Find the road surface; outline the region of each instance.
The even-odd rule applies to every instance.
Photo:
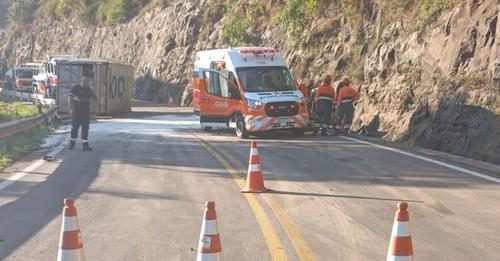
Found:
[[[440,156],[436,165],[437,156],[431,155],[422,160],[420,151],[404,156],[406,149],[395,151],[342,137],[309,137],[296,138],[282,134],[272,134],[257,138],[266,184],[273,192],[264,194],[240,194],[249,156],[249,141],[237,139],[231,132],[200,132],[195,117],[181,109],[143,108],[120,118],[99,120],[91,125],[91,142],[94,152],[68,151],[63,147],[68,134],[60,135],[61,145],[28,156],[0,174],[0,260],[55,260],[57,254],[63,198],[67,196],[75,197],[87,260],[195,260],[205,200],[215,200],[224,260],[385,260],[397,202],[404,200],[409,202],[410,222],[416,260],[500,260],[500,189],[498,168],[483,169],[481,164],[462,164]],[[40,162],[39,157],[51,152],[56,155],[56,161]],[[487,176],[490,180],[467,173],[462,170]]]

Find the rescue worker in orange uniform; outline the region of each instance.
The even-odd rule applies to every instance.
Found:
[[[344,129],[344,134],[348,134],[353,121],[354,113],[354,102],[359,99],[359,93],[351,87],[350,79],[346,77],[342,82],[342,86],[339,91],[336,102],[337,104],[337,120],[335,129],[335,133],[338,134]]]
[[[333,108],[335,96],[335,91],[331,85],[332,79],[331,75],[327,75],[323,80],[321,85],[317,90],[315,95],[316,109],[317,118],[319,118],[321,131],[322,135],[325,136],[327,135],[327,131],[329,124],[331,115],[333,111]]]

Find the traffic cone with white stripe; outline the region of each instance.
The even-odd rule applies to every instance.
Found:
[[[213,261],[221,259],[219,255],[222,251],[220,237],[218,231],[217,224],[217,220],[215,208],[215,203],[212,201],[207,201],[203,219],[198,248],[197,261]]]
[[[409,221],[408,204],[405,202],[400,202],[398,205],[398,210],[396,213],[395,218],[388,250],[387,261],[409,261],[413,260],[413,252],[412,241],[409,229]]]
[[[249,167],[247,175],[247,179],[246,186],[241,192],[257,193],[269,191],[264,184],[264,180],[261,168],[261,164],[260,157],[258,151],[257,144],[254,140],[251,143],[250,159],[249,162]]]
[[[61,232],[57,261],[85,261],[83,250],[83,244],[81,240],[80,231],[77,215],[76,207],[74,205],[74,198],[66,198],[64,201],[65,205],[63,211],[63,216]]]

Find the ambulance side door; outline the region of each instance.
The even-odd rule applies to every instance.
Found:
[[[239,89],[227,80],[229,79],[220,72],[213,70],[205,70],[203,74],[205,81],[205,87],[200,92],[200,122],[206,126],[221,127],[228,127],[229,118],[236,109],[241,99],[241,95]]]

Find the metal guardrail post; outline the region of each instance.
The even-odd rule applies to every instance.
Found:
[[[7,152],[11,152],[13,148],[13,146],[12,139],[10,137],[6,137],[5,140],[5,147]]]

